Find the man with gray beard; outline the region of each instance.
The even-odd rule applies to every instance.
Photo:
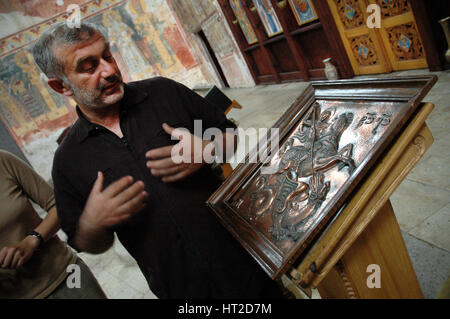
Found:
[[[191,160],[199,156],[191,149],[182,146],[184,161],[174,161],[171,155],[174,148],[186,143],[199,145],[203,155],[206,148],[231,155],[236,146],[235,134],[223,133],[210,140],[194,135],[194,120],[202,120],[203,129],[218,128],[221,132],[235,127],[219,109],[180,83],[160,77],[125,84],[110,49],[105,33],[95,25],[84,23],[78,28],[70,28],[62,23],[53,26],[43,34],[32,50],[36,62],[48,77],[48,85],[59,93],[72,98],[77,102],[78,119],[62,142],[55,155],[52,173],[55,189],[55,194],[61,226],[68,236],[68,243],[77,250],[100,254],[112,246],[115,231],[124,246],[135,259],[147,280],[152,291],[160,298],[241,298],[282,297],[278,287],[225,229],[207,208],[205,202],[222,182],[211,172],[210,157],[199,161]],[[213,151],[208,156],[216,156]],[[188,129],[182,132],[179,127]]]

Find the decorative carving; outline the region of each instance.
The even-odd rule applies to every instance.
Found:
[[[380,5],[382,18],[387,18],[406,13],[411,11],[410,4],[409,6],[408,0],[377,0],[377,4]]]
[[[273,127],[280,129],[280,149],[268,147],[275,141],[261,141],[258,145],[258,154],[271,154],[254,163],[255,156],[249,154],[246,159],[208,200],[207,204],[227,228],[270,276],[274,279],[283,275],[293,264],[330,220],[342,209],[344,204],[386,149],[394,137],[400,133],[404,124],[414,113],[420,101],[436,81],[435,75],[412,78],[403,78],[348,80],[312,83]],[[304,280],[308,281],[313,269],[304,272]]]
[[[305,116],[300,125],[299,129],[288,140],[279,152],[278,169],[274,175],[260,175],[251,187],[249,211],[249,218],[254,221],[267,214],[271,214],[272,225],[268,231],[275,240],[279,241],[288,238],[295,242],[305,230],[309,228],[313,217],[325,199],[330,189],[330,181],[326,181],[323,172],[337,166],[339,171],[348,166],[348,173],[351,174],[355,168],[355,164],[352,158],[353,144],[348,144],[339,150],[339,143],[341,135],[349,126],[353,119],[353,113],[343,113],[333,118],[333,110],[329,109],[321,112],[320,107],[317,103]]]
[[[340,260],[336,263],[335,268],[343,282],[349,299],[359,299],[359,297],[353,283],[347,275],[343,264],[341,260]]]
[[[356,0],[335,0],[336,5],[341,21],[343,24],[345,29],[350,29],[360,27],[365,25],[364,16]]]
[[[390,124],[392,117],[392,113],[390,112],[383,113],[379,115],[375,112],[367,112],[358,122],[356,126],[356,130],[357,129],[363,125],[374,125],[374,127],[372,131],[372,135],[376,135],[380,126],[386,126]]]
[[[416,27],[414,22],[409,23],[387,29],[386,30],[393,51],[397,59],[401,61],[408,60],[423,58],[425,57],[423,46],[421,42],[419,34]]]
[[[352,50],[358,64],[362,66],[367,66],[374,65],[378,64],[378,58],[376,52],[375,45],[369,35],[364,35],[359,37],[354,38],[350,40]]]

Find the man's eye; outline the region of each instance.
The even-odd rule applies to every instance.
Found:
[[[91,62],[93,63],[86,64],[83,69],[84,72],[88,72],[89,73],[94,72],[97,66],[97,63]]]

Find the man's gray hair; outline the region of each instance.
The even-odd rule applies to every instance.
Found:
[[[64,69],[64,62],[58,57],[54,55],[54,49],[57,47],[77,44],[88,40],[95,34],[100,34],[108,42],[107,33],[104,27],[96,24],[85,22],[81,22],[80,27],[69,27],[66,22],[60,22],[55,24],[54,24],[44,32],[33,46],[31,51],[35,61],[40,68],[48,77],[65,78]]]

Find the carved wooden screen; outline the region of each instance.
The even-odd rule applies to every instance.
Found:
[[[383,42],[393,70],[402,70],[420,68],[426,68],[427,66],[424,47],[418,30],[413,12],[409,1],[405,0],[376,0],[375,3],[379,5],[381,9],[382,23],[380,30]]]
[[[355,74],[365,74],[389,72],[393,70],[401,70],[421,68],[427,67],[424,48],[415,20],[411,6],[408,0],[327,0],[334,18]],[[366,23],[370,13],[366,13],[368,4],[375,4],[379,6],[381,13],[381,28],[369,28]]]
[[[327,0],[337,26],[355,74],[370,74],[390,72],[392,70],[385,54],[380,37],[375,29],[368,28],[366,24],[367,18],[366,8],[368,3],[364,0]]]
[[[277,150],[274,138],[267,143],[259,143],[258,155],[270,154],[265,161],[254,161],[256,157],[248,156],[245,163],[239,164],[232,174],[207,202],[225,226],[242,244],[272,278],[278,278],[296,260],[323,226],[338,210],[352,191],[408,120],[436,80],[435,76],[417,77],[313,82],[273,127],[279,129],[280,144]]]

